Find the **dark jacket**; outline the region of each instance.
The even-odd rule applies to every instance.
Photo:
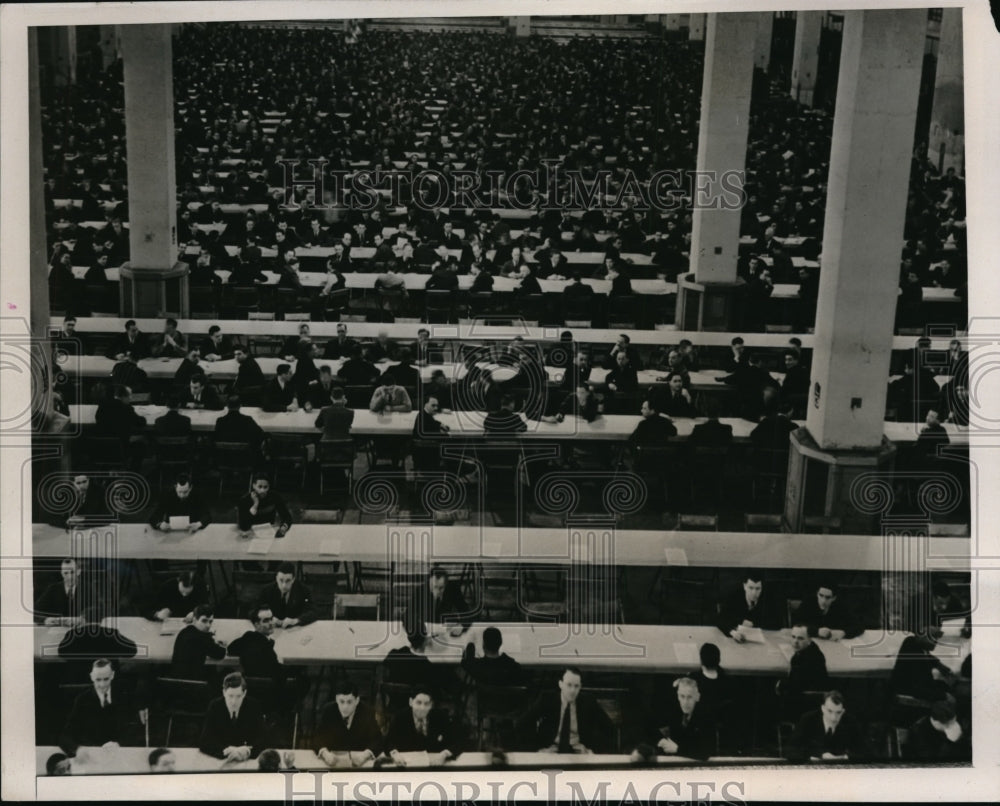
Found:
[[[183,389],[179,396],[180,408],[191,408],[213,410],[220,410],[224,407],[220,397],[214,386],[210,383],[205,383],[202,388],[199,400],[196,401],[192,393],[189,385]]]
[[[355,415],[354,411],[343,405],[326,405],[320,412],[315,422],[316,427],[323,430],[322,439],[343,439],[348,437]]]
[[[226,649],[218,644],[212,634],[203,632],[193,625],[187,625],[176,637],[173,649],[171,665],[171,675],[178,678],[196,680],[208,679],[208,671],[205,664],[207,658],[220,660],[226,656]]]
[[[80,747],[99,747],[111,740],[122,745],[141,744],[134,735],[133,723],[138,723],[138,704],[130,692],[123,686],[112,681],[110,692],[111,703],[102,707],[101,701],[93,687],[77,695],[59,739],[60,747],[69,755],[74,756]]]
[[[124,440],[140,432],[145,428],[146,422],[145,418],[137,414],[132,405],[113,397],[103,401],[99,404],[95,414],[95,423],[99,432],[110,436],[117,436]]]
[[[799,652],[794,653],[790,661],[790,667],[788,679],[782,684],[782,694],[801,694],[807,691],[824,691],[828,688],[829,680],[826,665],[825,657],[817,644],[813,642]]]
[[[684,715],[675,699],[667,708],[665,713],[656,720],[655,731],[651,737],[650,743],[655,747],[662,738],[669,738],[679,746],[675,754],[680,757],[703,760],[715,753],[716,739],[715,726],[707,711],[703,709],[700,701],[695,706],[685,726]]]
[[[214,431],[215,442],[247,443],[253,447],[259,446],[264,436],[263,430],[252,417],[239,411],[226,411],[228,412],[217,419]]]
[[[470,645],[464,653],[461,663],[461,667],[476,683],[494,686],[515,686],[520,684],[522,680],[522,668],[520,664],[505,653],[501,653],[498,657],[476,657],[474,647]]]
[[[731,425],[722,423],[713,418],[704,423],[699,423],[695,425],[687,441],[691,445],[701,447],[728,447],[733,441],[733,429]]]
[[[210,703],[206,712],[199,744],[201,752],[219,758],[225,757],[223,751],[226,747],[248,745],[251,750],[251,757],[256,757],[267,745],[264,715],[256,701],[246,696],[240,707],[237,720],[233,721],[227,708],[225,699],[221,696]]]
[[[273,639],[254,630],[250,630],[230,643],[227,648],[228,655],[239,659],[242,670],[246,676],[276,679],[283,678],[284,670],[275,652]]]
[[[275,619],[280,620],[287,618],[297,618],[303,626],[316,620],[317,615],[313,606],[310,591],[306,585],[296,579],[293,583],[286,603],[275,581],[270,583],[262,589],[258,597],[258,602],[269,606]]]
[[[375,717],[374,710],[364,702],[358,703],[349,728],[345,724],[344,720],[341,716],[336,702],[332,702],[323,708],[313,740],[313,747],[316,752],[323,748],[336,752],[370,750],[376,757],[383,751],[383,738]]]
[[[169,516],[181,516],[186,515],[192,523],[201,521],[202,527],[209,525],[210,515],[208,508],[197,490],[192,490],[186,499],[179,499],[175,490],[172,486],[163,493],[149,520],[150,525],[157,528],[162,521],[169,521]]]
[[[292,516],[283,498],[272,489],[259,503],[257,515],[252,515],[253,500],[249,492],[242,496],[237,502],[237,523],[240,530],[249,530],[253,525],[274,524],[276,517],[281,525],[292,525]]]
[[[727,635],[745,620],[752,622],[755,627],[768,630],[775,630],[781,628],[782,618],[766,591],[762,591],[755,607],[751,610],[747,603],[745,593],[742,586],[737,590],[722,603],[717,627]]]
[[[455,757],[462,752],[461,734],[446,711],[436,708],[432,709],[428,716],[428,727],[426,736],[416,729],[411,708],[407,707],[397,713],[393,719],[384,743],[385,751],[416,752],[422,751],[433,753],[449,750]]]
[[[795,616],[796,622],[801,622],[807,625],[811,636],[816,636],[819,628],[824,627],[834,630],[843,630],[846,638],[852,638],[863,633],[863,628],[852,611],[837,600],[833,601],[825,614],[820,611],[816,598],[810,598],[805,600],[796,612]]]
[[[849,713],[845,713],[832,734],[827,734],[824,727],[822,711],[818,708],[803,715],[796,727],[788,747],[788,759],[806,761],[812,758],[821,758],[825,751],[835,755],[847,755],[850,761],[862,760],[868,757],[863,728]]]
[[[277,378],[273,378],[264,387],[261,406],[263,410],[270,412],[284,412],[296,397],[296,387],[293,379],[289,379],[283,389]]]
[[[677,430],[672,421],[668,418],[657,415],[649,418],[643,417],[629,437],[629,441],[634,445],[654,446],[666,444],[670,438],[677,435]]]
[[[157,418],[154,422],[154,428],[157,435],[168,437],[185,437],[190,435],[192,430],[190,418],[177,411],[172,410],[168,410],[165,414]]]
[[[196,607],[209,601],[208,591],[204,583],[197,580],[191,593],[186,597],[182,595],[176,578],[172,578],[165,581],[160,587],[151,601],[151,605],[148,612],[148,617],[153,618],[156,613],[165,608],[170,609],[172,618],[183,618]]]
[[[563,710],[561,695],[558,690],[544,692],[517,722],[524,732],[528,748],[536,750],[558,744],[560,723]],[[595,753],[607,752],[612,748],[613,725],[603,708],[583,691],[576,699],[577,724],[580,743]]]
[[[909,732],[908,739],[903,749],[903,758],[907,760],[916,760],[938,762],[971,762],[971,724],[968,720],[958,719],[963,731],[957,742],[953,742],[931,725],[929,716],[925,716],[913,725]]]

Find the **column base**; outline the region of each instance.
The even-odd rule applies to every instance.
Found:
[[[679,330],[688,331],[726,331],[734,328],[742,321],[743,299],[746,284],[741,278],[731,283],[698,283],[693,273],[678,276],[677,283],[676,323]]]
[[[804,426],[791,434],[789,464],[783,521],[783,529],[796,533],[804,531],[807,525],[816,524],[825,530],[839,531],[845,534],[882,534],[882,515],[861,511],[853,500],[852,489],[855,479],[867,473],[879,473],[888,478],[894,467],[896,447],[884,437],[880,446],[867,450],[827,451],[820,448]]]
[[[124,262],[119,271],[120,309],[122,317],[160,318],[171,316],[178,318],[189,318],[190,309],[188,281],[189,267],[187,263],[178,261],[170,268],[140,268]]]

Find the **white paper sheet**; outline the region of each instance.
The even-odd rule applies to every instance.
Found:
[[[181,515],[179,516],[170,516],[168,522],[171,530],[186,530],[190,524],[190,518],[186,515]]]
[[[668,547],[664,549],[665,555],[668,565],[675,566],[688,566],[688,560],[685,549],[679,548],[674,548]]]
[[[247,549],[247,554],[267,554],[270,550],[274,542],[274,537],[255,537],[249,541]]]
[[[740,625],[737,629],[743,634],[745,641],[752,643],[766,643],[766,640],[761,629],[756,627],[748,627]]]
[[[697,644],[688,642],[675,642],[673,645],[675,656],[678,662],[687,665],[697,667],[701,665],[699,650]]]

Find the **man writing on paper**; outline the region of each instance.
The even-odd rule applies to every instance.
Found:
[[[742,588],[731,595],[721,608],[718,626],[721,631],[739,643],[748,639],[743,629],[752,628],[774,630],[780,628],[780,622],[769,598],[764,593],[763,575],[758,571],[748,571],[744,576]]]
[[[191,477],[186,473],[180,473],[175,479],[173,487],[164,492],[149,521],[152,527],[161,531],[185,531],[195,533],[209,524],[209,512],[199,493],[195,491]]]
[[[284,500],[278,493],[271,491],[271,483],[268,474],[259,472],[254,474],[250,491],[239,499],[237,507],[237,526],[243,536],[249,536],[253,526],[262,524],[275,525],[277,529],[275,537],[280,538],[285,536],[292,524],[291,514]]]

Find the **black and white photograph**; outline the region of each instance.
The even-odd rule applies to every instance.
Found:
[[[1000,10],[972,0],[949,5],[646,3],[158,3],[4,6],[2,356],[4,796],[21,799],[237,798],[241,799],[648,802],[993,799],[997,791],[996,675],[998,420],[1000,341],[996,167],[1000,152]]]

